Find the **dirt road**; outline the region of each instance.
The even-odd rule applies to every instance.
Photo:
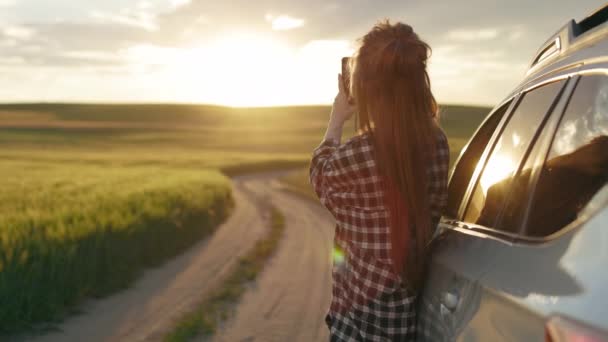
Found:
[[[277,253],[258,279],[256,286],[247,292],[237,310],[236,318],[230,322],[215,336],[214,341],[300,341],[304,342],[329,340],[324,321],[324,315],[329,304],[331,277],[331,253],[333,234],[333,220],[329,214],[318,205],[285,192],[273,190],[271,197],[273,203],[285,216],[287,224],[284,239]],[[255,183],[260,187],[267,187],[262,183]]]
[[[55,332],[29,340],[37,341],[159,341],[182,314],[192,310],[200,300],[222,281],[238,257],[247,251],[264,233],[268,226],[265,205],[270,202],[286,216],[286,230],[279,249],[236,308],[236,316],[221,329],[214,340],[221,341],[324,341],[328,339],[323,318],[330,299],[330,262],[333,221],[330,215],[316,204],[283,191],[274,174],[235,178],[233,187],[236,204],[235,212],[209,239],[196,245],[184,254],[156,269],[148,270],[132,288],[101,300],[87,303],[82,314],[71,317]]]

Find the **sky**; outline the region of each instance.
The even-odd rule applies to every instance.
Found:
[[[379,20],[385,18],[410,24],[422,39],[428,42],[433,50],[429,68],[433,90],[440,103],[493,105],[500,101],[524,76],[533,55],[541,44],[570,19],[580,20],[605,3],[597,0],[560,1],[554,0],[462,0],[409,0],[393,1],[371,0],[245,0],[223,1],[191,0],[0,0],[0,102],[164,102],[208,103],[235,106],[263,106],[331,103],[337,90],[336,76],[340,69],[340,58],[351,54],[357,49],[357,39],[363,35]]]

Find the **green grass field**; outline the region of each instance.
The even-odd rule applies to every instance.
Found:
[[[311,151],[322,138],[330,107],[304,107],[237,109],[211,106],[179,105],[99,105],[31,104],[27,105],[0,105],[0,189],[0,334],[30,329],[33,323],[55,321],[77,306],[83,298],[101,296],[129,285],[145,267],[157,264],[211,233],[218,223],[226,217],[232,204],[227,176],[264,170],[306,167]],[[453,160],[489,108],[446,106],[442,110],[442,123],[449,137]],[[289,182],[307,192],[307,176],[303,171]]]
[[[86,297],[98,297],[128,286],[138,275],[143,268],[156,265],[213,232],[214,228],[229,214],[232,204],[228,179],[218,172],[211,170],[173,170],[156,167],[102,168],[91,165],[73,165],[19,162],[4,162],[0,173],[3,190],[0,195],[0,328],[3,334],[27,329],[32,323],[56,320]]]

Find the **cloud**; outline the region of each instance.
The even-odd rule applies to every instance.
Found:
[[[62,53],[59,55],[65,58],[76,60],[81,60],[89,62],[94,62],[112,64],[116,64],[124,61],[118,54],[109,52],[97,51],[92,51],[82,50],[80,51],[70,51]]]
[[[12,7],[16,5],[17,4],[17,0],[0,0],[0,7]]]
[[[139,44],[120,51],[127,58],[125,59],[135,64],[166,65],[175,61],[178,57],[180,49],[174,48],[170,48],[149,44]]]
[[[51,68],[64,67],[76,70],[87,67],[100,68],[116,67],[124,65],[124,56],[120,55],[121,50],[148,39],[151,32],[139,28],[115,23],[95,24],[57,22],[53,23],[28,25],[27,29],[11,27],[10,29],[0,28],[0,57],[0,67],[10,65],[16,60],[22,60],[30,66],[32,74],[41,68]]]
[[[460,29],[451,31],[447,33],[447,38],[452,40],[461,41],[475,41],[490,40],[494,39],[498,37],[499,31],[494,28],[482,28],[480,29]]]
[[[304,26],[306,20],[291,17],[286,15],[275,16],[267,14],[266,16],[266,20],[271,23],[273,30],[278,31],[290,30],[298,28]]]
[[[148,12],[145,9],[139,8],[137,10],[125,9],[117,13],[111,13],[94,10],[89,13],[91,19],[101,23],[115,23],[123,25],[141,28],[148,31],[154,31],[158,30],[158,25],[156,21],[156,15],[152,13]]]
[[[507,33],[507,36],[510,41],[518,41],[522,39],[520,38],[524,38],[525,32],[525,30],[521,27],[516,27],[512,29]]]
[[[433,89],[437,97],[441,102],[456,103],[474,103],[491,105],[501,100],[516,84],[522,80],[528,64],[519,59],[514,59],[510,53],[508,47],[491,47],[487,49],[481,47],[471,48],[470,44],[456,44],[452,43],[445,45],[439,45],[435,47],[429,65],[429,73],[431,77]]]
[[[33,37],[35,33],[35,30],[29,27],[16,25],[12,25],[14,26],[9,26],[5,27],[1,30],[4,36],[10,38],[17,40],[27,40]]]
[[[137,2],[136,7],[141,10],[147,10],[153,8],[153,3],[147,0],[139,0],[141,1]]]
[[[25,62],[22,58],[16,57],[0,57],[0,65],[23,65],[26,63]]]
[[[45,52],[64,51],[80,51],[84,50],[113,51],[141,42],[145,42],[153,37],[154,33],[137,27],[115,23],[88,23],[66,22],[57,22],[53,23],[35,24],[29,25],[38,33],[28,41],[20,43],[20,48],[12,51],[0,51],[0,54],[8,53],[9,54],[17,52],[22,48],[26,48],[34,44],[40,45]]]
[[[286,84],[285,90],[295,83],[304,83],[315,93],[314,98],[331,100],[335,86],[335,74],[339,69],[339,57],[347,53],[356,39],[366,33],[378,19],[386,18],[411,24],[419,35],[433,47],[431,62],[432,81],[440,101],[488,103],[498,100],[522,77],[526,66],[540,44],[570,18],[579,19],[598,5],[596,0],[583,0],[562,4],[549,11],[550,0],[531,2],[527,0],[467,0],[464,5],[452,6],[449,0],[425,1],[315,0],[239,0],[220,2],[201,0],[138,0],[132,1],[58,0],[50,2],[31,0],[0,0],[0,72],[9,72],[22,64],[21,88],[15,86],[6,78],[0,77],[0,100],[10,99],[11,94],[26,93],[36,97],[36,85],[30,80],[43,73],[60,83],[53,87],[56,95],[66,94],[64,98],[78,100],[80,92],[79,82],[90,82],[89,89],[97,89],[93,95],[106,94],[119,100],[131,94],[125,87],[140,83],[142,93],[132,95],[146,97],[144,90],[150,91],[150,98],[165,93],[169,101],[175,95],[165,88],[158,91],[149,88],[162,87],[150,73],[158,66],[205,58],[206,54],[183,51],[209,45],[213,40],[235,31],[252,33],[257,37],[265,37],[284,46],[297,56],[298,62],[288,68],[286,80],[276,79]],[[215,82],[202,72],[193,82],[198,94],[189,95],[184,89],[180,90],[194,100],[204,92],[213,93]],[[304,96],[296,98],[293,91],[280,95],[290,100],[306,102]],[[179,75],[187,79],[190,73],[185,71]],[[270,64],[278,68],[280,58]]]
[[[188,4],[192,1],[190,0],[169,0],[171,7],[175,8],[183,6]]]

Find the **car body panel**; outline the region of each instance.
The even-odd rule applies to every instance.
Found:
[[[604,329],[608,328],[608,296],[604,293],[608,282],[608,273],[602,272],[608,264],[608,232],[605,228],[608,221],[608,210],[603,210],[581,226],[558,239],[542,245],[512,245],[502,244],[496,245],[492,255],[488,256],[494,266],[479,278],[478,290],[482,292],[476,316],[485,318],[470,322],[469,330],[491,341],[542,341],[544,337],[544,324],[551,316],[559,314],[568,317],[573,317],[591,326]],[[464,342],[470,340],[463,335]]]

